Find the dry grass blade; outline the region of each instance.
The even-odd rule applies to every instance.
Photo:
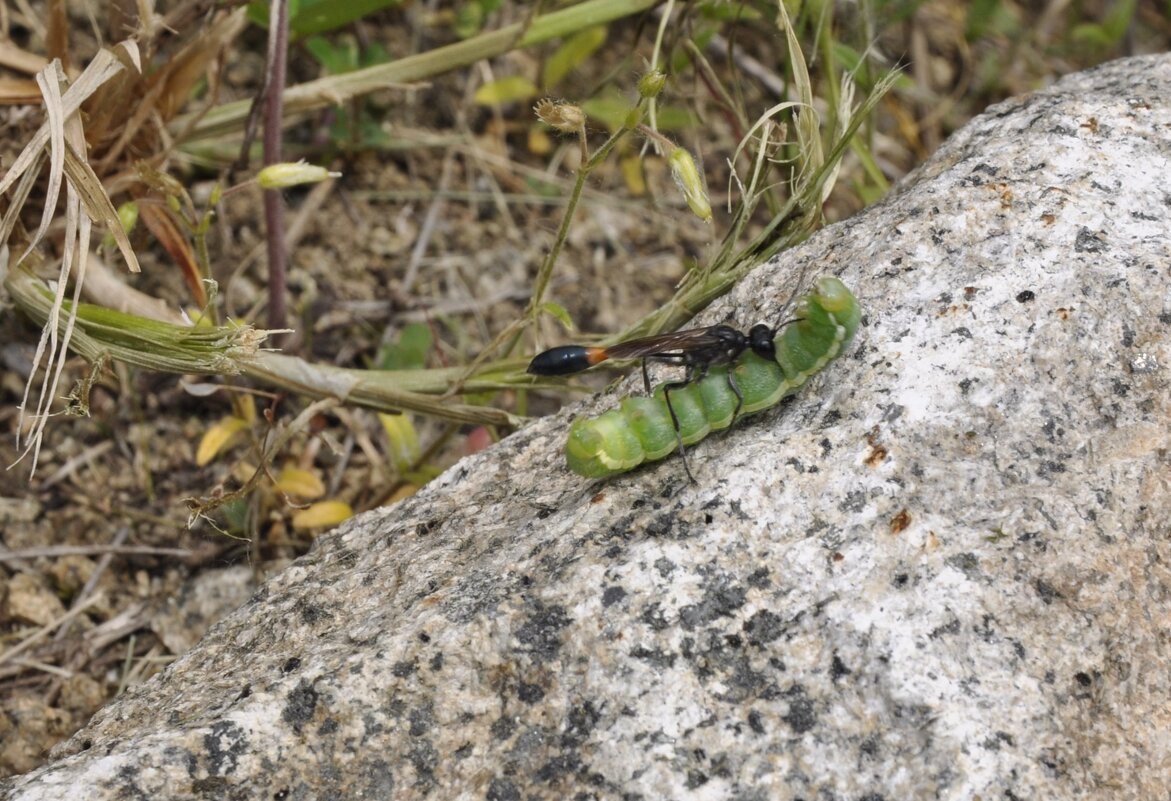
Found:
[[[118,217],[117,212],[97,175],[88,162],[82,159],[79,154],[84,152],[84,140],[77,145],[66,145],[65,171],[70,187],[77,193],[82,204],[91,220],[103,224],[107,230],[114,233],[115,240],[124,245],[122,249],[123,253],[130,251],[130,243]],[[140,268],[136,259],[128,264],[132,272],[138,272]]]
[[[32,75],[45,68],[48,62],[44,56],[32,53],[17,46],[11,40],[2,40],[0,44],[0,66],[19,72]],[[39,100],[39,92],[33,101]]]
[[[795,192],[802,195],[809,184],[818,174],[826,159],[821,137],[821,122],[815,109],[813,87],[799,41],[794,30],[784,2],[778,2],[778,21],[784,29],[788,48],[793,85],[802,107],[794,113],[794,129],[800,156],[798,164],[799,169],[795,183]],[[814,213],[820,214],[820,206]]]
[[[31,105],[38,101],[41,96],[35,80],[2,78],[0,82],[0,105]]]
[[[105,152],[97,164],[97,172],[107,174],[122,157],[131,142],[136,142],[136,152],[153,153],[161,151],[160,146],[169,135],[164,126],[191,97],[193,89],[211,65],[243,29],[246,21],[246,10],[241,8],[232,13],[223,15],[206,30],[201,32],[147,79],[138,71],[127,71],[121,80],[110,82],[95,95],[89,129],[93,142],[109,144],[101,149]],[[127,120],[125,111],[128,107],[134,110]]]
[[[54,216],[64,174],[65,150],[65,115],[60,90],[61,84],[65,82],[65,76],[59,61],[55,60],[37,75],[36,80],[42,94],[47,120],[49,155],[49,174],[40,223],[18,262],[22,262],[44,237]]]
[[[33,369],[26,384],[20,410],[20,423],[17,433],[17,447],[20,447],[20,436],[37,369],[44,359],[47,366],[56,362],[61,366],[55,371],[46,366],[27,444],[20,458],[26,456],[32,449],[34,471],[44,428],[47,423],[48,412],[64,360],[56,357],[68,351],[58,341],[58,322],[71,265],[77,231],[76,194],[70,189],[65,206],[67,220],[59,287],[47,316],[49,323],[42,332],[33,361]],[[46,198],[40,224],[19,261],[24,260],[44,236],[52,220],[63,179],[65,156],[65,117],[60,88],[65,79],[59,62],[55,60],[36,76],[42,92],[47,118],[46,124],[50,166]],[[63,327],[67,333],[72,327],[72,316]]]
[[[0,182],[0,195],[16,184],[17,188],[0,231],[6,241],[30,192],[48,148],[49,174],[40,224],[16,264],[22,263],[44,238],[52,222],[63,183],[66,189],[66,225],[57,290],[44,318],[46,324],[33,359],[33,369],[25,389],[20,410],[21,427],[29,408],[29,401],[37,369],[43,364],[50,365],[45,371],[22,458],[33,452],[33,470],[67,353],[89,252],[93,219],[106,224],[133,272],[139,270],[137,260],[110,200],[95,173],[84,160],[87,146],[78,109],[95,91],[125,68],[112,51],[101,51],[72,87],[61,93],[61,87],[66,81],[60,62],[54,60],[37,75],[47,119]],[[65,322],[60,317],[71,274],[74,278],[73,299]],[[124,61],[135,62],[138,53],[132,44],[118,50]]]
[[[127,63],[137,63],[137,47],[132,43],[121,43],[112,50],[100,50],[83,73],[60,97],[60,103],[54,111],[64,120],[75,115],[82,103],[125,68]],[[6,242],[22,209],[50,139],[50,120],[47,120],[30,140],[0,182],[0,195],[6,192],[20,179],[22,184],[13,198],[14,202],[9,206],[0,230],[0,242]],[[139,272],[138,262],[127,236],[120,225],[109,228],[131,272]],[[91,184],[83,180],[79,190],[85,197]],[[55,204],[55,194],[52,201],[46,200],[46,209],[52,209]],[[65,156],[63,149],[61,156],[64,165]]]

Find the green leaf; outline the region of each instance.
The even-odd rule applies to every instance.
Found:
[[[339,29],[357,20],[388,7],[400,5],[401,0],[348,0],[341,2],[334,0],[288,0],[289,30],[297,38]],[[247,14],[249,20],[261,27],[267,29],[270,12],[270,3],[258,0],[249,4]]]
[[[659,131],[674,131],[686,129],[694,126],[698,123],[688,108],[676,106],[660,106],[657,111],[656,120],[656,125]]]
[[[1075,26],[1071,32],[1071,40],[1096,48],[1106,49],[1117,45],[1122,39],[1130,26],[1134,13],[1135,0],[1126,0],[1109,6],[1110,10],[1101,23],[1088,23]]]
[[[528,100],[539,95],[540,91],[534,83],[526,77],[517,75],[504,78],[484,84],[476,92],[474,98],[475,102],[481,105],[493,105],[511,102]]]
[[[350,72],[358,68],[359,56],[355,40],[351,37],[340,37],[339,43],[335,44],[321,36],[312,36],[304,41],[304,46],[325,70],[334,75]]]
[[[404,327],[399,336],[398,342],[383,347],[376,360],[379,369],[390,370],[417,369],[425,367],[427,356],[432,347],[433,337],[430,326],[425,323],[411,323]]]
[[[560,83],[572,71],[587,60],[607,39],[607,30],[605,26],[598,25],[581,30],[563,43],[546,61],[543,72],[543,86],[546,91]]]
[[[611,131],[620,129],[632,107],[631,103],[614,90],[590,99],[581,104],[590,118],[603,124]]]
[[[540,307],[542,311],[556,318],[568,330],[573,330],[573,324],[569,312],[562,306],[554,302],[545,302]]]
[[[715,2],[706,2],[699,5],[701,17],[708,20],[729,23],[764,22],[764,17],[759,10],[754,7],[741,3]]]

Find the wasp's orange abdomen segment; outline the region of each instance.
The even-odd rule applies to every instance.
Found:
[[[533,358],[526,371],[531,374],[549,376],[568,375],[582,371],[607,359],[606,348],[569,345],[546,350]]]

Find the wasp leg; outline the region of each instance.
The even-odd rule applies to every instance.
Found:
[[[692,484],[697,483],[690,469],[683,440],[679,421],[670,399],[670,394],[672,390],[682,389],[697,380],[695,367],[689,364],[684,378],[679,381],[664,383],[663,388],[663,395],[673,424],[677,439],[679,451],[687,477]],[[708,372],[705,364],[699,377],[700,379]]]
[[[741,409],[743,405],[743,395],[734,378],[734,371],[730,365],[726,375],[728,385],[737,399],[736,405],[733,414],[732,421],[728,427],[734,426],[738,418]]]

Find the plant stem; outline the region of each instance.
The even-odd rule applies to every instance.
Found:
[[[288,17],[287,0],[272,0],[270,19],[268,64],[269,76],[267,87],[264,140],[264,162],[267,166],[282,161],[281,149],[283,100],[286,78],[288,34]],[[269,301],[268,318],[271,329],[282,329],[286,327],[286,256],[284,244],[284,221],[282,197],[278,189],[263,190],[269,274]]]

